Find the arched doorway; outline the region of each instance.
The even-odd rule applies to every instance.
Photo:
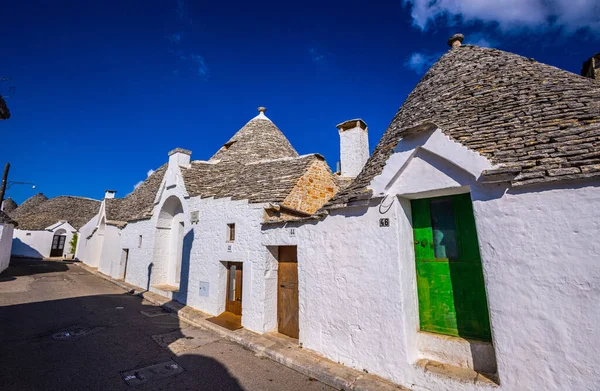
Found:
[[[66,239],[66,232],[64,229],[60,229],[55,232],[53,236],[51,249],[50,256],[53,257],[59,257],[63,256]]]
[[[152,285],[162,290],[173,291],[177,291],[180,283],[183,251],[184,229],[184,215],[181,201],[176,196],[171,196],[164,202],[158,217],[155,236],[154,263],[154,274],[151,278]]]

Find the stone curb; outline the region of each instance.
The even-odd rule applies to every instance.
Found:
[[[409,389],[396,385],[380,377],[355,370],[327,359],[315,353],[298,347],[296,341],[278,335],[258,334],[245,329],[231,331],[205,320],[211,316],[157,294],[143,290],[137,287],[121,281],[116,280],[81,263],[76,264],[89,272],[98,276],[131,293],[135,294],[152,303],[160,306],[172,313],[182,320],[194,326],[214,332],[226,339],[239,344],[257,355],[274,361],[339,390],[350,391],[409,391]]]

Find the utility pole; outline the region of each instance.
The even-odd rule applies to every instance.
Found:
[[[3,176],[2,178],[2,182],[0,190],[0,208],[2,204],[2,203],[4,199],[5,191],[6,190],[8,174],[10,166],[10,163],[6,163]]]

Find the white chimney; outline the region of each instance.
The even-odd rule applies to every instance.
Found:
[[[169,152],[169,166],[173,165],[186,166],[190,165],[190,159],[192,151],[180,148],[176,148]]]
[[[116,190],[105,190],[105,199],[111,199],[115,198]]]
[[[341,177],[354,177],[358,176],[369,157],[368,129],[366,123],[361,119],[349,120],[337,125],[340,137],[340,145]]]

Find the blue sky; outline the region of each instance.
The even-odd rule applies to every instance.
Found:
[[[0,93],[5,96],[13,117],[0,123],[1,142],[0,163],[11,161],[10,180],[36,182],[37,189],[16,185],[7,192],[19,203],[39,191],[50,197],[67,194],[101,199],[105,189],[116,189],[118,198],[124,196],[152,170],[166,162],[168,150],[179,147],[193,150],[192,159],[207,159],[257,112],[257,106],[267,106],[267,113],[301,154],[316,152],[323,154],[333,169],[339,159],[339,140],[335,124],[359,116],[368,123],[372,150],[399,107],[431,63],[447,50],[446,41],[454,32],[464,32],[467,42],[514,52],[579,74],[582,62],[600,49],[600,4],[595,0],[497,0],[493,2],[474,0],[347,1],[263,2],[195,2],[190,0],[48,1],[7,1],[2,5],[0,77],[11,78],[0,83]]]

